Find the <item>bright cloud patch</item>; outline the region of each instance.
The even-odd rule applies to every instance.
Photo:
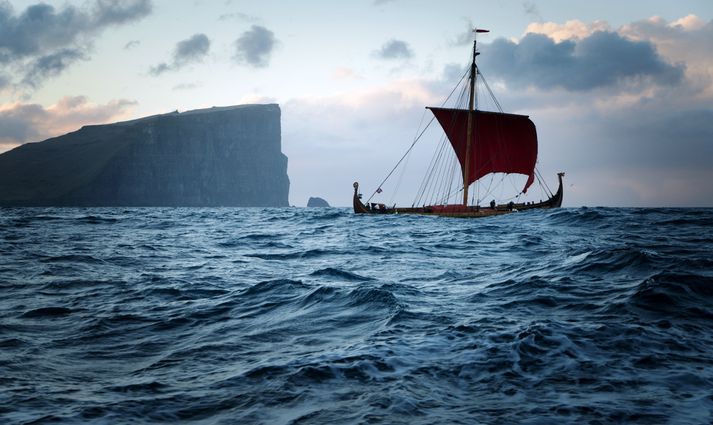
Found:
[[[610,31],[611,29],[608,23],[604,21],[599,21],[589,24],[579,20],[571,20],[562,24],[551,22],[538,22],[530,23],[526,29],[525,34],[532,33],[545,35],[559,43],[565,40],[576,39],[582,39],[588,37],[596,32],[603,31]]]
[[[131,107],[136,102],[125,100],[115,100],[103,105],[91,104],[85,96],[64,97],[56,104],[46,108],[38,104],[23,104],[19,103],[0,106],[0,144],[3,151],[26,142],[38,141],[75,130],[86,124],[100,124],[125,118]]]

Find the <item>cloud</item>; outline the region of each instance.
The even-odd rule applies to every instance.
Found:
[[[466,76],[465,75],[469,73],[470,66],[466,67],[465,68],[462,64],[450,63],[444,66],[442,74],[442,79],[446,82],[452,83],[456,83]]]
[[[10,77],[4,74],[0,74],[0,91],[2,91],[5,87],[9,86],[11,82]]]
[[[713,36],[713,21],[707,23],[692,15],[670,22],[656,17],[630,23],[613,31],[607,22],[544,23],[539,27],[542,45],[541,58],[524,57],[526,52],[518,49],[532,42],[530,33],[517,42],[508,42],[512,55],[521,55],[511,60],[512,70],[492,69],[489,55],[503,53],[488,49],[480,58],[483,70],[490,79],[504,73],[499,93],[501,103],[533,117],[540,137],[541,161],[554,172],[561,168],[568,173],[567,180],[577,188],[565,197],[568,205],[669,206],[713,206],[713,187],[707,184],[713,177],[708,158],[713,156],[713,48],[709,41]],[[583,63],[617,78],[602,79],[583,69]],[[559,83],[542,77],[544,69],[561,79]],[[514,75],[517,69],[527,74],[525,64],[533,68],[532,75]],[[559,64],[562,70],[551,70],[544,61]],[[602,54],[594,55],[592,49],[600,49]],[[576,79],[568,75],[567,71],[578,74]]]
[[[387,41],[379,50],[373,52],[375,56],[381,59],[407,59],[412,58],[414,54],[409,45],[405,41],[394,39]]]
[[[624,167],[632,163],[643,163],[655,167],[676,167],[696,169],[710,169],[710,160],[713,156],[713,109],[692,108],[667,110],[657,105],[650,106],[642,105],[636,112],[620,111],[608,119],[609,125],[601,131],[608,136],[612,150],[617,150],[620,154],[608,160]]]
[[[194,35],[187,39],[178,42],[174,50],[171,63],[161,63],[149,69],[152,75],[157,76],[165,72],[178,70],[192,63],[196,63],[202,61],[204,57],[208,54],[211,44],[209,38],[204,34],[199,33]]]
[[[40,86],[43,79],[56,75],[66,69],[71,63],[89,58],[88,51],[95,37],[109,26],[120,25],[140,19],[150,14],[152,6],[150,0],[95,0],[92,5],[82,9],[69,5],[57,9],[51,5],[40,3],[29,6],[17,15],[9,2],[0,2],[0,63],[9,67],[20,80],[34,87]]]
[[[697,91],[705,96],[713,96],[713,44],[709,41],[713,39],[713,20],[705,23],[693,14],[670,23],[660,17],[655,17],[625,25],[618,31],[627,37],[636,40],[645,40],[655,45],[658,52],[673,61],[686,63],[686,76],[689,81],[695,81],[698,85]]]
[[[171,89],[174,90],[190,90],[195,89],[201,87],[202,83],[182,83],[176,85]]]
[[[611,28],[607,22],[599,20],[589,24],[579,20],[570,20],[562,24],[551,22],[540,22],[530,23],[527,27],[525,33],[544,34],[558,43],[570,39],[582,39],[592,35],[594,32],[604,32],[611,31]]]
[[[523,9],[525,14],[533,19],[536,19],[537,21],[541,21],[542,19],[541,15],[538,8],[537,9],[537,5],[530,1],[525,1],[522,3]]]
[[[123,99],[115,100],[103,105],[91,104],[85,96],[76,96],[61,98],[56,104],[46,108],[38,104],[16,104],[0,105],[0,145],[3,145],[5,150],[30,141],[37,141],[69,132],[87,124],[100,124],[124,118],[130,109],[136,102]]]
[[[258,25],[253,25],[250,30],[243,33],[234,43],[236,51],[234,57],[235,62],[246,64],[258,68],[260,68],[268,66],[272,52],[277,42],[273,32],[262,26]]]
[[[469,19],[464,19],[465,25],[462,32],[458,33],[455,38],[449,41],[449,45],[456,47],[458,46],[471,45],[473,41],[474,34],[473,32],[474,26],[473,22]]]
[[[37,104],[30,104],[28,105],[16,105],[9,109],[5,110],[0,110],[0,143],[6,144],[11,143],[19,144],[30,141],[39,136],[40,132],[38,125],[45,121],[48,114],[42,106]]]
[[[157,76],[172,69],[170,65],[164,62],[152,67],[149,69],[149,73],[154,76]]]
[[[150,0],[96,0],[94,8],[94,25],[100,27],[110,25],[121,25],[136,20],[137,18],[144,17],[150,14],[152,10],[152,4]]]
[[[210,41],[205,34],[196,34],[188,39],[178,42],[174,54],[174,63],[181,64],[199,61],[208,53],[210,46]]]
[[[646,19],[626,24],[615,30],[605,21],[597,21],[586,23],[578,20],[568,21],[562,24],[550,22],[530,24],[525,31],[544,34],[558,42],[568,40],[577,41],[586,38],[599,31],[615,32],[627,40],[649,43],[654,46],[657,54],[668,62],[674,64],[685,63],[685,77],[691,90],[696,91],[698,99],[707,98],[713,95],[713,46],[710,42],[713,37],[713,21],[706,22],[694,15],[688,15],[671,22],[656,16]]]
[[[260,19],[254,16],[243,13],[226,13],[228,14],[223,14],[219,16],[218,20],[221,21],[230,20],[234,20],[251,23],[256,23],[260,21]]]
[[[129,50],[139,46],[140,45],[140,41],[138,40],[131,40],[124,45],[124,50]]]
[[[51,54],[44,56],[38,58],[29,63],[28,69],[21,83],[37,88],[45,79],[59,75],[68,67],[74,63],[87,57],[84,52],[78,49],[66,48],[68,49],[62,49]]]
[[[676,85],[682,81],[684,73],[684,66],[680,64],[673,65],[664,60],[657,52],[655,46],[649,41],[634,41],[613,32],[598,31],[580,40],[571,39],[557,42],[545,35],[530,33],[517,42],[501,38],[484,47],[481,62],[486,65],[490,75],[496,76],[517,87],[531,86],[548,89],[561,88],[571,91],[581,91],[604,87],[614,87],[626,83],[649,80],[662,85]]]

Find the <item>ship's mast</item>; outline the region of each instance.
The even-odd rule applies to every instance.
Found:
[[[467,119],[466,150],[463,171],[463,205],[467,206],[468,200],[469,174],[472,133],[473,133],[473,126],[475,95],[475,86],[477,71],[476,62],[476,58],[479,53],[476,51],[477,43],[477,32],[487,32],[487,30],[474,29],[473,31],[476,36],[474,37],[472,63],[470,72],[469,103],[469,107]]]

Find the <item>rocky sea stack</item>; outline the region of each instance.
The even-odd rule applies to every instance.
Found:
[[[260,206],[279,207],[288,206],[289,180],[287,174],[287,158],[281,151],[280,107],[275,104],[207,108],[180,113],[176,112],[111,124],[86,126],[75,132],[37,143],[29,143],[0,155],[0,205],[11,206]]]
[[[307,207],[330,207],[330,206],[327,201],[322,198],[318,197],[310,197],[307,204]]]

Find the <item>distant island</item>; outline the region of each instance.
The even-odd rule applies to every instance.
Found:
[[[179,113],[175,112],[110,124],[86,126],[77,131],[36,143],[28,143],[0,155],[0,206],[245,206],[288,207],[289,179],[287,175],[287,158],[281,151],[280,107],[275,104],[207,108]]]
[[[330,206],[327,201],[322,198],[318,197],[310,197],[307,204],[307,207],[330,207]]]

